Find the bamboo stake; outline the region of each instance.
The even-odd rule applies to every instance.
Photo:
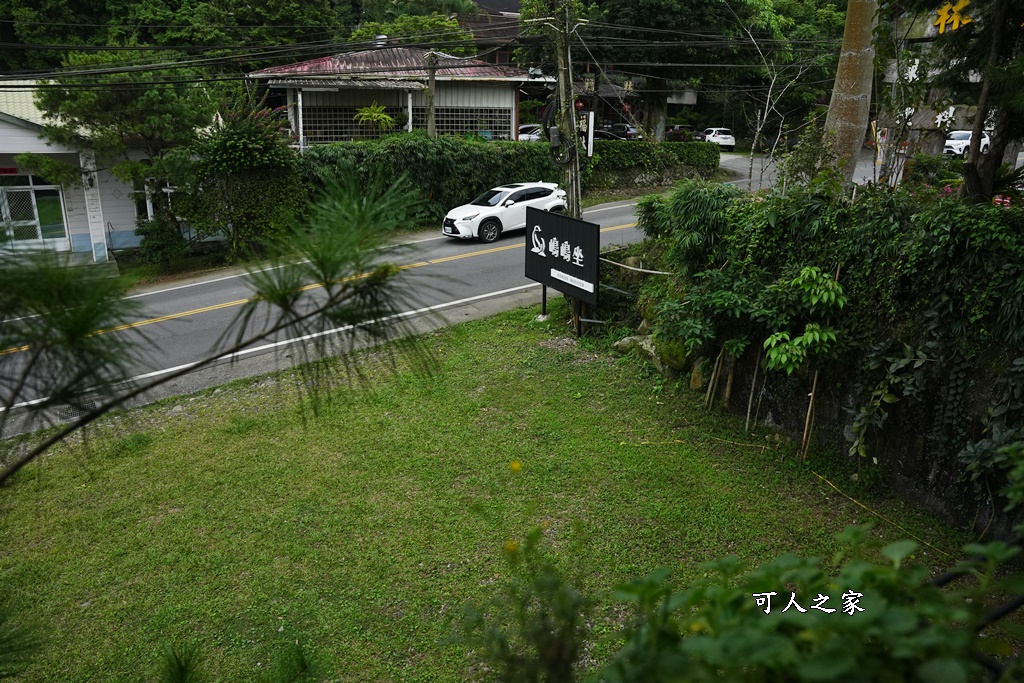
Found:
[[[705,409],[709,408],[713,403],[717,381],[721,366],[722,360],[725,350],[723,346],[715,362],[711,376],[709,380],[708,388],[705,399]]]
[[[755,369],[751,386],[746,416],[745,429],[745,433],[750,433],[751,429],[751,414],[755,392],[760,361],[760,357],[758,353],[755,352]]]
[[[724,408],[728,409],[731,397],[734,380],[736,363],[736,358],[730,354],[727,357],[729,368],[725,390],[723,405]]]
[[[758,400],[754,415],[753,423],[751,429],[756,430],[757,423],[759,416],[762,401],[766,388],[767,374],[762,376],[761,390],[758,395]]]
[[[807,453],[809,446],[809,434],[812,418],[816,389],[820,370],[816,369],[813,380],[809,403],[806,418],[801,449],[802,455],[802,460],[806,462]]]

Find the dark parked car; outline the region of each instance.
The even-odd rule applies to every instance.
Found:
[[[594,130],[594,140],[626,140],[626,138],[620,136],[610,132],[602,130]]]
[[[642,139],[642,136],[638,132],[637,127],[623,123],[617,123],[612,125],[610,132],[625,139]]]

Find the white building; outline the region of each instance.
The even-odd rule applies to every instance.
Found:
[[[5,81],[0,83],[0,229],[5,231],[8,239],[0,243],[0,249],[47,249],[80,253],[86,261],[104,262],[109,259],[109,250],[138,245],[139,239],[134,233],[139,212],[148,217],[145,195],[137,192],[104,169],[97,169],[91,155],[50,143],[40,137],[44,119],[34,103],[33,81]],[[79,184],[62,187],[32,174],[17,163],[15,156],[23,153],[39,153],[86,169]]]

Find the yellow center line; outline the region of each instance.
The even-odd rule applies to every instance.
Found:
[[[236,300],[138,321],[121,325],[96,332],[98,334],[121,331],[227,308],[248,304],[253,299],[239,299]],[[522,249],[524,245],[520,243],[459,254],[452,256],[406,264],[397,267],[401,270],[416,268],[515,249]],[[602,233],[634,227],[636,222],[622,225],[609,227],[600,229]],[[24,346],[0,351],[0,356],[27,350],[29,346]],[[322,284],[316,283],[302,287],[302,292],[324,287]],[[345,279],[345,281],[366,278],[370,273],[363,273]]]

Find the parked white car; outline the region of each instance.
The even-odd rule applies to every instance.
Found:
[[[703,133],[706,142],[714,142],[720,145],[723,150],[728,151],[733,151],[736,145],[735,138],[730,129],[724,128],[706,128]]]
[[[567,194],[554,183],[535,182],[503,185],[485,192],[468,204],[457,207],[449,211],[443,221],[442,232],[446,236],[464,239],[477,238],[486,243],[494,242],[505,231],[525,228],[526,222],[526,208],[533,207],[544,211],[565,212]]]
[[[541,124],[524,124],[519,126],[517,139],[520,141],[530,141],[535,142],[541,139]]]
[[[967,130],[954,130],[949,133],[945,142],[944,150],[944,154],[966,157],[968,154],[973,131]],[[983,132],[980,144],[980,153],[986,154],[990,146],[990,139],[987,132]]]

